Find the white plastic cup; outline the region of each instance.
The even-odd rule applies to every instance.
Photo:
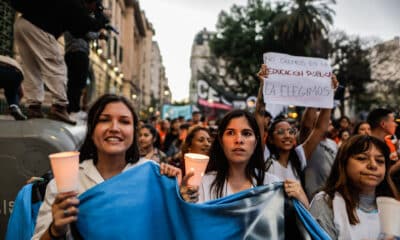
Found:
[[[51,165],[56,184],[58,192],[62,192],[77,191],[79,186],[79,155],[80,153],[76,151],[72,151],[68,152],[62,152],[49,155]]]
[[[386,234],[387,235],[391,235],[399,237],[400,235],[400,202],[393,198],[387,197],[377,197],[377,203],[381,228],[381,232]]]
[[[209,159],[210,158],[206,155],[193,153],[187,153],[184,155],[185,163],[185,170],[186,174],[191,173],[189,172],[194,172],[194,174],[188,181],[188,185],[195,186],[199,186],[202,178],[206,169]]]

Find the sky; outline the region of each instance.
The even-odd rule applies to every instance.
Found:
[[[166,71],[166,75],[168,79],[168,83],[172,92],[172,99],[180,101],[188,98],[189,92],[190,70],[190,58],[193,41],[196,34],[204,28],[214,31],[220,11],[224,10],[228,11],[233,4],[242,5],[246,5],[247,0],[167,0],[139,0],[140,8],[144,10],[147,18],[152,23],[156,33],[154,40],[158,42]],[[399,12],[400,6],[400,0],[337,0],[337,4],[332,7],[336,12],[334,19],[333,29],[343,30],[350,35],[358,35],[362,37],[377,37],[383,40],[388,40],[392,39],[396,36],[400,36],[400,16]]]

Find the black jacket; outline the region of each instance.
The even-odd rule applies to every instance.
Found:
[[[97,31],[104,27],[105,23],[92,17],[87,9],[86,9],[84,0],[34,0],[36,1],[28,0],[11,0],[11,4],[17,11],[21,12],[23,17],[34,25],[51,34],[57,39],[66,31],[68,31],[76,37],[83,37],[88,31]]]

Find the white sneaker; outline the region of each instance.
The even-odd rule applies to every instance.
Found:
[[[81,125],[81,124],[85,124],[87,119],[87,113],[83,111],[78,111],[80,112],[71,112],[69,115],[71,119],[77,122],[77,123]]]

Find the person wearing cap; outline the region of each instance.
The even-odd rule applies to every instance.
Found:
[[[9,112],[15,120],[26,120],[27,118],[22,112],[19,106],[20,95],[22,94],[21,83],[23,79],[23,72],[21,66],[13,59],[11,57],[0,55],[0,88],[4,88],[4,93],[7,102],[9,106]]]

